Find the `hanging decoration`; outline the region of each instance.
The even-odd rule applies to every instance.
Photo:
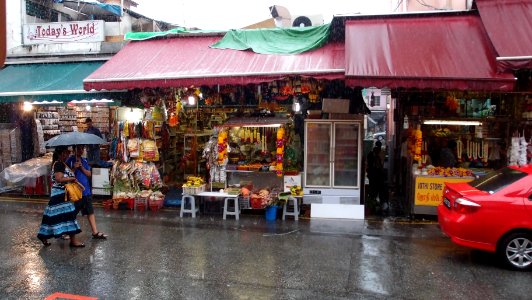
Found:
[[[422,136],[422,132],[420,126],[418,125],[414,133],[414,139],[415,137],[414,144],[414,160],[420,162],[421,162],[422,148],[423,141]]]
[[[276,172],[277,176],[283,176],[283,164],[284,146],[284,142],[285,130],[283,127],[279,127],[278,132],[277,130],[276,147]]]
[[[227,143],[227,139],[228,135],[227,130],[221,130],[218,134],[218,138],[217,143],[218,141],[218,157],[217,161],[218,165],[225,165],[227,162],[228,156],[227,147],[228,147]]]
[[[457,141],[457,160],[460,164],[462,161],[463,144],[463,143],[459,138]]]

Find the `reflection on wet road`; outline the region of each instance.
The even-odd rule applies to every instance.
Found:
[[[53,239],[51,247],[43,248],[35,237],[44,208],[43,204],[0,201],[0,299],[40,299],[57,292],[96,297],[101,299],[393,299],[528,299],[532,294],[532,274],[505,270],[496,263],[493,255],[469,250],[454,245],[440,233],[437,224],[417,224],[370,220],[361,221],[311,220],[266,222],[261,216],[243,215],[239,221],[222,219],[220,215],[202,215],[198,218],[179,218],[176,210],[141,213],[96,209],[98,228],[110,235],[108,240],[92,240],[86,218],[79,218],[83,231],[79,237],[88,247],[72,250],[66,241]]]

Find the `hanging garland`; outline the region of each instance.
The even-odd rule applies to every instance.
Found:
[[[459,138],[457,141],[457,158],[458,162],[462,162],[463,143]]]
[[[218,134],[218,138],[217,142],[218,146],[218,152],[217,163],[220,165],[224,165],[228,158],[227,146],[228,148],[227,142],[228,132],[224,129],[222,129]]]
[[[414,139],[415,137],[414,144],[414,160],[420,162],[421,162],[422,149],[423,141],[422,136],[422,132],[420,128],[420,126],[418,126],[414,133]]]
[[[277,132],[276,145],[276,172],[277,176],[283,176],[283,165],[284,145],[284,141],[285,129],[282,127],[280,127]]]

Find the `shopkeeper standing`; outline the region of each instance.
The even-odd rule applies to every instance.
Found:
[[[453,140],[449,140],[446,147],[442,148],[440,152],[440,166],[448,168],[451,168],[456,167],[457,161],[457,156],[456,152],[457,148],[457,142]]]
[[[99,164],[100,160],[100,146],[98,145],[88,145],[87,148],[87,158],[89,163],[92,164]],[[92,120],[89,116],[89,118],[86,118],[85,123],[87,125],[87,129],[85,131],[86,133],[90,133],[95,135],[101,138],[103,138],[101,133],[99,129],[93,126]]]

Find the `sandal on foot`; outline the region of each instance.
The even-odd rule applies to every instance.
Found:
[[[50,246],[51,244],[48,240],[43,238],[39,238],[39,239],[45,247]]]
[[[101,232],[96,232],[98,233],[92,234],[93,239],[107,239],[107,235],[105,235],[105,234]]]
[[[77,244],[71,243],[68,245],[73,248],[80,248],[85,247],[85,244],[81,243]]]

